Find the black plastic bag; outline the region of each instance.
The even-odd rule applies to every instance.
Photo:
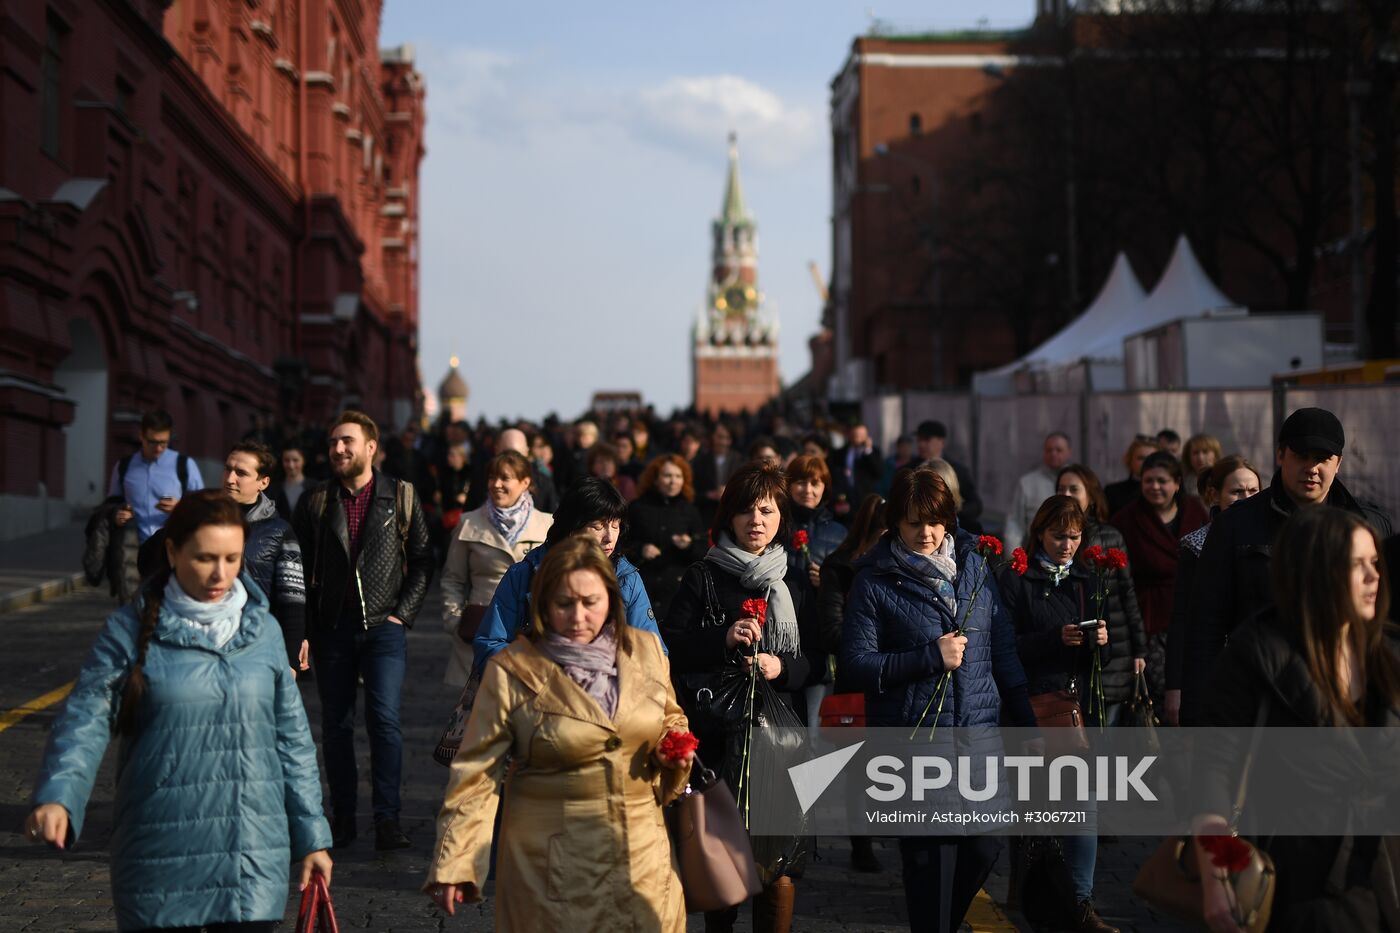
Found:
[[[751,801],[791,801],[792,813],[782,815],[784,824],[799,827],[798,833],[782,836],[751,836],[755,861],[765,887],[781,876],[798,874],[807,849],[804,831],[805,818],[788,788],[775,788],[773,783],[790,781],[786,772],[750,767],[752,743],[759,740],[793,748],[783,750],[795,753],[806,741],[806,727],[784,698],[761,676],[756,677],[739,666],[725,666],[711,711],[726,725],[726,743],[723,776],[729,786],[736,789],[736,800],[748,826]],[[761,730],[772,730],[761,736],[755,735]]]

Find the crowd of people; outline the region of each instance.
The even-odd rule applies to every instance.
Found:
[[[1036,726],[1038,697],[1074,693],[1090,723],[1117,727],[1134,697],[1151,697],[1164,725],[1251,725],[1260,694],[1287,668],[1289,691],[1268,707],[1268,725],[1385,725],[1400,713],[1400,666],[1387,618],[1397,542],[1387,514],[1352,495],[1340,481],[1346,430],[1330,411],[1301,408],[1283,422],[1270,472],[1204,434],[1135,435],[1123,453],[1124,479],[1107,483],[1074,457],[1073,438],[1055,430],[1007,503],[983,503],[971,469],[946,457],[947,426],[926,420],[881,453],[864,424],[794,426],[784,416],[706,421],[641,412],[498,426],[451,421],[386,437],[366,414],[348,410],[323,430],[276,431],[261,422],[227,451],[218,488],[206,488],[196,462],[171,448],[171,417],[151,411],[140,422],[140,449],[113,466],[108,498],[89,521],[85,569],[123,604],[107,622],[53,731],[26,828],[33,838],[64,848],[77,838],[102,753],[114,736],[124,745],[112,850],[114,896],[120,929],[270,930],[283,915],[285,863],[331,876],[330,851],[354,845],[360,830],[355,708],[363,692],[374,847],[385,851],[411,845],[400,821],[407,635],[439,578],[446,683],[463,691],[451,773],[424,890],[446,912],[480,897],[494,862],[500,929],[613,928],[684,930],[685,908],[660,810],[685,790],[692,755],[662,753],[667,736],[692,731],[708,768],[733,769],[729,726],[709,705],[729,671],[755,671],[777,718],[815,725],[825,697],[862,694],[869,726]],[[1316,918],[1361,917],[1351,929],[1383,929],[1400,908],[1385,841],[1280,842],[1275,929],[1320,929]],[[998,837],[902,837],[898,841],[911,929],[955,931],[1004,846]],[[1068,929],[1107,933],[1093,901],[1098,838],[1079,833],[1054,845],[1073,888],[1040,915]],[[752,900],[755,930],[788,931],[804,858],[790,851]],[[1005,549],[1024,548],[1026,567],[994,569],[977,540],[997,514]],[[297,680],[311,678],[320,697],[320,769]],[[1215,930],[1235,928],[1218,886],[1202,884],[1203,909]],[[1125,552],[1098,604],[1089,553]],[[885,871],[866,836],[851,838],[852,871]],[[738,907],[706,913],[706,931],[733,930]],[[156,868],[174,858],[199,866],[192,876]],[[1197,823],[1217,826],[1229,800]]]

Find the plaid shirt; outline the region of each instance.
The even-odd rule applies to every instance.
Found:
[[[372,478],[357,494],[352,494],[343,486],[339,486],[341,499],[346,515],[350,548],[350,556],[352,568],[357,564],[360,551],[361,537],[366,516],[372,501],[375,483]]]

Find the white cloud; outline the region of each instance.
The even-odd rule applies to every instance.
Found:
[[[671,78],[658,86],[638,93],[629,124],[642,136],[689,153],[701,152],[710,155],[731,130],[738,132],[744,156],[758,165],[777,167],[791,165],[808,157],[819,140],[819,119],[812,111],[785,103],[777,94],[744,78],[732,75]]]

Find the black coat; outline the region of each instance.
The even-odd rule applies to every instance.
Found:
[[[1195,570],[1192,603],[1194,616],[1186,634],[1185,659],[1182,674],[1182,723],[1194,725],[1199,713],[1203,686],[1232,631],[1241,623],[1273,605],[1268,558],[1274,538],[1296,506],[1283,487],[1281,477],[1277,472],[1267,490],[1222,512],[1212,524]],[[1349,511],[1368,521],[1383,540],[1393,532],[1390,519],[1379,507],[1356,500],[1337,479],[1333,482],[1326,504]]]
[[[834,551],[842,544],[846,536],[846,528],[837,521],[831,510],[824,506],[811,509],[793,506],[790,527],[791,535],[801,531],[808,534],[807,556],[795,547],[789,547],[789,567],[793,575],[799,578],[805,591],[802,602],[805,610],[799,615],[802,644],[811,666],[811,683],[829,683],[830,654],[833,650],[827,648],[823,639],[817,587],[812,586],[808,572],[808,559],[820,568]]]
[[[334,629],[344,617],[366,627],[385,623],[392,614],[410,628],[423,604],[434,565],[426,519],[416,497],[403,540],[398,529],[398,480],[375,470],[373,498],[366,515],[357,563],[351,567],[348,528],[338,480],[323,484],[324,497],[309,489],[298,502],[293,525],[302,548],[307,584],[307,628],[310,635]],[[324,501],[324,509],[316,515],[311,508],[318,499]]]
[[[850,552],[844,548],[837,548],[821,565],[820,576],[821,584],[818,590],[816,603],[817,635],[821,651],[828,655],[835,655],[839,653],[845,616],[846,601],[856,576]],[[833,693],[862,692],[843,681],[841,665],[837,664]]]
[[[867,494],[878,492],[883,475],[883,462],[878,452],[873,450],[869,453],[854,456],[850,475],[846,471],[848,447],[831,452],[826,459],[832,476],[832,483],[828,498],[838,519],[847,522]]]
[[[1109,638],[1103,669],[1103,687],[1107,704],[1125,702],[1131,698],[1134,685],[1134,658],[1147,658],[1147,641],[1130,568],[1110,572],[1107,581],[1107,595],[1104,602],[1104,617],[1108,624]],[[1107,523],[1095,523],[1088,526],[1083,535],[1079,553],[1096,544],[1107,550],[1111,547],[1127,551],[1121,532]]]
[[[1141,480],[1130,478],[1111,483],[1104,487],[1104,492],[1108,507],[1108,515],[1112,516],[1119,512],[1140,495],[1141,487]]]
[[[745,616],[740,607],[746,599],[766,597],[765,591],[745,589],[737,576],[708,563],[721,615],[718,625],[704,625],[707,603],[702,562],[695,562],[684,572],[680,585],[659,627],[668,651],[679,700],[686,709],[694,697],[686,695],[691,681],[684,675],[713,674],[738,657],[738,652],[726,646],[725,635],[734,622]],[[805,719],[805,703],[802,692],[810,674],[810,664],[802,650],[796,655],[779,655],[784,670],[771,684],[788,702],[799,718]],[[790,569],[784,578],[800,620],[804,590]],[[702,736],[701,754],[709,766],[716,767],[719,763],[710,759],[723,753],[703,748],[706,737]]]
[[[666,498],[654,487],[629,505],[627,528],[622,545],[624,554],[638,569],[652,605],[664,613],[674,597],[686,568],[704,556],[708,548],[706,528],[695,505],[682,497]],[[661,554],[650,561],[642,558],[641,551],[646,543],[660,548]],[[682,534],[691,536],[691,544],[686,548],[677,548],[671,538]]]
[[[1377,912],[1400,913],[1395,891],[1400,885],[1400,838],[1317,836],[1274,836],[1256,842],[1273,856],[1280,881],[1276,890],[1270,931],[1379,930]],[[1324,702],[1314,683],[1300,641],[1281,627],[1273,608],[1237,626],[1205,686],[1200,721],[1205,726],[1249,728],[1256,724],[1262,698],[1267,700],[1265,727],[1324,727]],[[1327,770],[1326,785],[1333,796],[1338,782],[1354,788],[1357,802],[1382,794],[1380,806],[1397,806],[1393,773],[1375,774],[1365,761],[1346,762],[1330,755],[1320,762],[1310,755],[1289,755],[1255,761],[1250,774],[1278,774],[1277,768],[1290,772],[1289,783]],[[1197,743],[1192,799],[1201,802],[1196,809],[1229,817],[1239,787],[1240,751],[1223,742]],[[1372,692],[1366,702],[1366,726],[1394,728],[1400,725],[1400,712]],[[1374,886],[1375,864],[1378,843],[1388,848],[1390,883]],[[1327,886],[1335,872],[1353,880],[1344,897]],[[1358,815],[1355,824],[1365,826],[1365,815]],[[1393,636],[1389,648],[1400,653]],[[1222,518],[1247,502],[1228,509]]]
[[[94,510],[85,528],[85,546],[83,564],[86,580],[90,586],[97,586],[105,576],[108,581],[110,594],[124,604],[136,596],[140,588],[138,535],[134,519],[121,526],[116,525],[115,515],[125,504],[125,496],[114,496],[108,498]]]
[[[1076,682],[1085,714],[1089,714],[1090,684],[1093,660],[1091,637],[1086,635],[1085,643],[1077,648],[1063,644],[1061,632],[1063,626],[1094,618],[1093,577],[1080,563],[1072,563],[1070,574],[1056,586],[1037,560],[1032,558],[1025,574],[1020,576],[1008,568],[1002,571],[999,580],[1002,601],[1010,616],[1016,633],[1017,652],[1026,675],[1028,692],[1033,695],[1065,689],[1071,678]],[[1100,649],[1101,664],[1107,659],[1109,646]]]

